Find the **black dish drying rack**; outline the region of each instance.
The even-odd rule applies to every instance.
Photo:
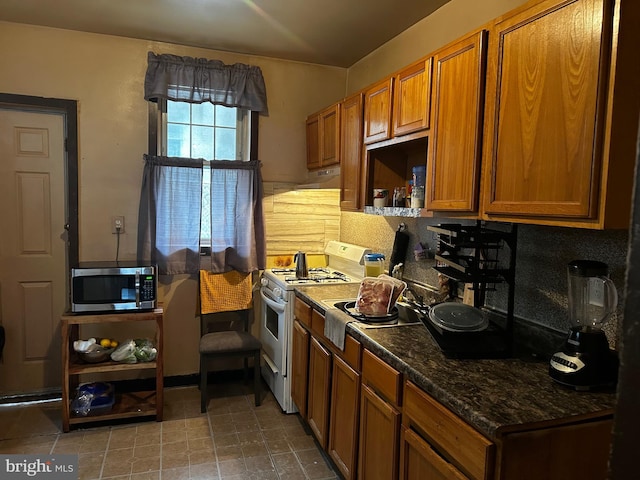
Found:
[[[488,329],[477,332],[455,332],[443,331],[427,319],[424,322],[445,355],[452,358],[505,358],[513,355],[514,292],[517,237],[517,226],[513,224],[504,224],[504,229],[489,228],[482,220],[470,225],[454,224],[444,224],[426,227],[437,234],[437,251],[434,269],[443,275],[461,284],[469,285],[473,293],[473,308],[485,308],[486,292],[496,290],[496,284],[506,284],[508,288],[507,295],[507,309],[504,321],[497,322],[492,320]]]

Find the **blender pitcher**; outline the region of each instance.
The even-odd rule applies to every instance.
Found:
[[[568,311],[571,327],[563,350],[555,353],[550,359],[549,374],[556,382],[578,390],[589,390],[594,388],[611,387],[616,384],[619,361],[616,352],[610,349],[605,333],[601,327],[615,311],[618,299],[616,288],[608,276],[608,266],[602,262],[586,260],[577,260],[568,263]]]
[[[569,319],[573,328],[583,331],[599,330],[615,311],[618,299],[617,292],[614,284],[608,276],[608,266],[604,263],[598,261],[584,260],[576,260],[568,263],[568,287]]]

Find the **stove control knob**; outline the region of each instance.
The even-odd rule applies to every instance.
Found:
[[[263,286],[267,286],[268,284],[268,279],[266,278],[261,278],[261,285]]]
[[[273,295],[274,293],[275,297],[280,299],[283,298],[283,292],[281,288],[277,287],[276,286],[273,290]]]

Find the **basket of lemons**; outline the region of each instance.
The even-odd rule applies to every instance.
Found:
[[[105,338],[97,339],[92,337],[86,340],[79,340],[74,342],[74,350],[77,352],[80,359],[88,363],[100,363],[109,360],[111,354],[118,345],[118,343],[115,339]]]

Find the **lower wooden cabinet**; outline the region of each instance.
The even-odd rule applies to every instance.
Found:
[[[404,374],[367,349],[350,334],[346,335],[344,350],[340,350],[324,336],[325,315],[301,302],[296,302],[296,316],[293,333],[292,395],[295,402],[320,445],[327,453],[344,480],[456,480],[460,479],[483,480],[570,480],[607,478],[607,465],[614,412],[606,410],[597,415],[578,415],[545,423],[508,425],[501,427],[490,439],[413,383],[403,380]]]
[[[360,374],[352,368],[338,356],[334,356],[331,392],[330,429],[328,447],[328,453],[340,471],[345,480],[354,479],[355,475],[357,460],[358,430],[360,391]]]
[[[362,385],[359,453],[358,478],[362,480],[394,480],[398,478],[399,443],[401,413],[393,406],[380,397],[368,386]]]
[[[300,323],[296,320],[294,322],[292,340],[292,382],[291,393],[293,401],[298,408],[300,414],[303,418],[307,419],[307,399],[308,377],[309,349],[309,333],[304,329]]]
[[[612,418],[605,418],[553,426],[538,429],[504,434],[498,441],[499,446],[495,480],[509,480],[513,478],[520,480],[556,479],[560,480],[603,479],[608,478],[608,466],[613,424]]]
[[[400,480],[463,480],[468,478],[434,451],[428,443],[414,432],[403,427],[401,438],[401,453]]]
[[[310,427],[322,448],[326,450],[328,438],[328,430],[331,378],[331,365],[332,359],[331,352],[324,347],[317,339],[312,337],[310,342],[309,363],[309,378],[307,418]]]
[[[506,426],[498,430],[493,441],[487,438],[412,383],[406,382],[404,393],[400,469],[402,480],[415,479],[450,479],[467,478],[477,480],[556,480],[607,479],[607,467],[611,441],[612,421],[611,414],[605,411],[598,417],[589,416],[558,419],[548,423],[543,427],[539,424],[522,424]]]
[[[439,459],[438,463],[431,466],[435,471],[444,471],[448,468],[452,471],[458,470],[469,478],[479,480],[493,478],[494,444],[450,411],[441,405],[411,382],[407,382],[404,391],[403,417],[402,422],[404,428],[408,431],[420,432],[425,442],[436,454]],[[427,454],[422,457],[421,462],[434,457]],[[405,441],[408,436],[405,431]],[[416,440],[410,436],[410,440]]]

